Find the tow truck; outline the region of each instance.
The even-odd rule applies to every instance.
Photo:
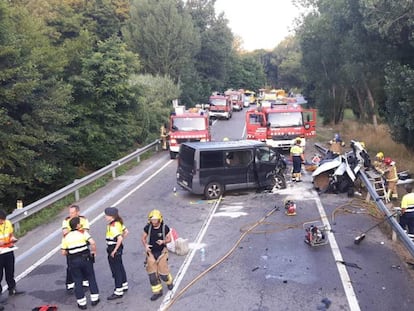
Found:
[[[174,113],[170,114],[169,131],[169,141],[168,139],[169,146],[170,158],[174,159],[177,157],[181,143],[186,142],[196,142],[200,141],[202,142],[211,141],[210,124],[209,113],[203,109],[197,108],[191,108],[187,111],[184,106],[177,106]]]
[[[268,145],[272,147],[284,150],[288,150],[294,145],[296,138],[300,137],[303,140],[316,136],[316,109],[305,109],[299,104],[281,100],[274,103],[264,100],[267,96],[264,96],[260,107],[246,111],[246,123],[247,139],[263,141]]]

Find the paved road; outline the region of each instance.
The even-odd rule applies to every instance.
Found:
[[[159,153],[79,203],[92,225],[91,232],[98,244],[98,255],[95,267],[102,303],[88,309],[101,310],[216,310],[327,310],[366,310],[412,310],[413,281],[403,259],[396,255],[395,244],[380,230],[372,230],[360,245],[353,244],[354,237],[373,224],[373,219],[365,214],[366,206],[351,200],[344,195],[325,194],[320,197],[313,191],[310,174],[305,174],[303,183],[289,183],[288,188],[277,193],[257,193],[253,191],[228,192],[220,201],[208,202],[181,189],[174,193],[176,160],[170,160],[168,153]],[[64,290],[65,259],[59,252],[61,219],[66,216],[65,212],[44,226],[33,231],[19,241],[19,249],[16,253],[16,273],[19,288],[27,291],[26,295],[6,299],[6,310],[30,310],[36,306],[47,303],[57,304],[60,310],[76,310],[75,298]],[[175,278],[175,289],[170,292],[164,289],[163,301],[150,302],[151,291],[143,265],[144,258],[140,238],[147,214],[153,208],[161,209],[167,223],[176,229],[180,236],[189,239],[191,250],[187,256],[170,255],[171,270]],[[102,213],[106,206],[118,206],[131,233],[125,244],[124,260],[131,288],[122,299],[110,302],[106,301],[114,286],[105,254],[105,224]],[[312,248],[305,244],[303,223],[320,220],[333,230],[329,234],[329,244]],[[213,137],[218,140],[225,136],[235,139],[243,136],[243,112],[235,112],[231,121],[217,121],[213,127]],[[283,205],[288,198],[297,203],[297,216],[286,216]],[[354,206],[355,213],[335,213],[343,206]],[[203,246],[206,251],[205,261],[201,260],[199,250]],[[264,221],[249,233],[245,232],[260,220]]]

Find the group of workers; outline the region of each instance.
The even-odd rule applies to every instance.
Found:
[[[67,267],[66,290],[74,289],[78,308],[83,310],[88,308],[84,287],[89,287],[91,304],[95,306],[100,302],[98,286],[96,280],[93,266],[97,252],[96,244],[89,232],[89,223],[86,217],[80,215],[80,207],[72,204],[69,208],[69,215],[62,223],[63,234],[61,247],[63,255],[67,256]],[[155,300],[162,296],[162,280],[171,291],[173,287],[173,280],[168,267],[168,250],[166,246],[171,240],[170,229],[164,222],[160,210],[152,210],[148,216],[148,222],[144,227],[141,240],[145,250],[146,258],[146,270],[148,274],[152,292],[151,301]],[[109,265],[115,285],[114,291],[106,300],[120,299],[128,289],[127,277],[122,258],[124,246],[123,242],[129,232],[119,214],[118,209],[114,207],[107,207],[104,212],[107,224],[106,233],[106,251]]]

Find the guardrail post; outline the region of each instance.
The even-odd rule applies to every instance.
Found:
[[[80,197],[79,189],[76,189],[74,193],[75,195],[75,202],[79,201]],[[75,183],[79,182],[79,179],[75,179],[74,182]]]
[[[140,156],[139,154],[137,157],[137,163],[139,163],[141,161]]]
[[[116,168],[115,168],[111,171],[112,175],[112,178],[115,179],[116,177]],[[111,164],[117,163],[116,162],[116,161],[112,161]],[[120,165],[119,162],[118,165]]]
[[[160,145],[160,141],[158,141],[158,142],[155,146],[155,151],[158,152],[159,150]]]
[[[21,223],[17,222],[13,224],[14,228],[14,230],[16,233],[20,233],[20,224]]]

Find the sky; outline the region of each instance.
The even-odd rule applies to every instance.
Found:
[[[291,0],[241,0],[237,1],[233,0],[216,0],[215,9],[217,14],[224,11],[225,16],[229,21],[229,26],[234,34],[240,36],[243,41],[243,48],[248,51],[259,49],[263,49],[270,50],[275,48],[284,38],[290,34],[294,26],[294,19],[299,16],[299,10],[292,4]]]

